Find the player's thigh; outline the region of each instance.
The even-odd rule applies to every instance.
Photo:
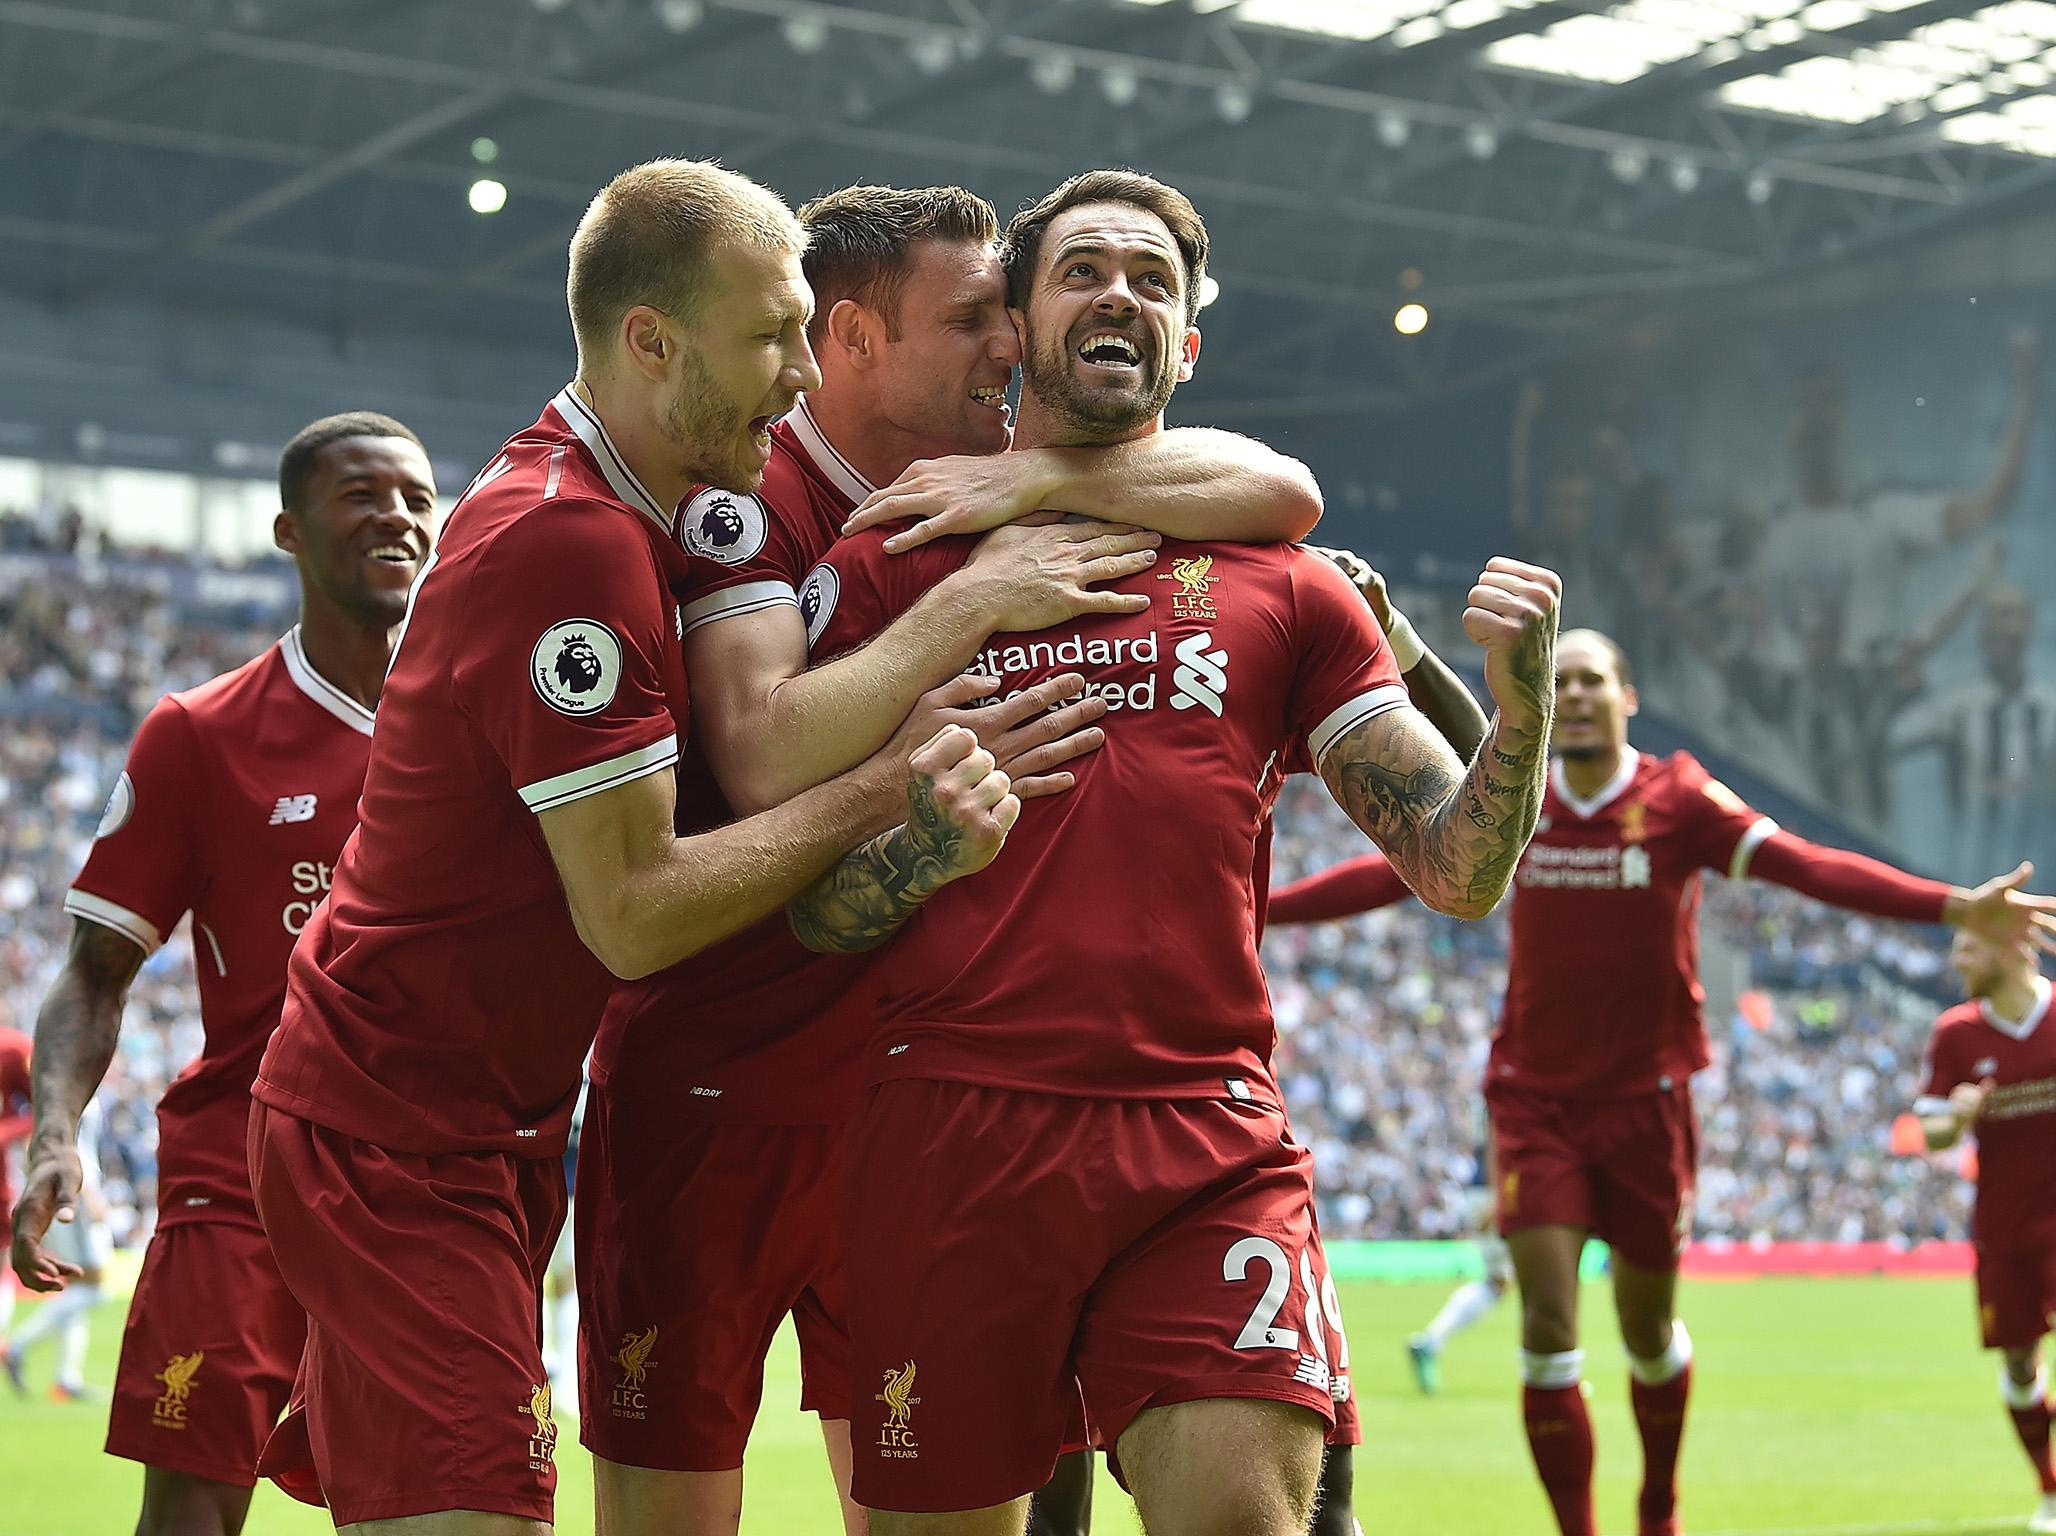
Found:
[[[1302,1536],[1314,1509],[1323,1453],[1325,1420],[1304,1406],[1275,1400],[1219,1399],[1182,1402],[1143,1410],[1119,1437],[1119,1464],[1147,1532],[1160,1536]]]
[[[1676,1268],[1644,1269],[1617,1251],[1611,1256],[1612,1281],[1618,1324],[1623,1343],[1630,1354],[1645,1360],[1657,1358],[1669,1345],[1669,1331],[1676,1312],[1676,1289],[1678,1276]]]
[[[925,1513],[872,1510],[869,1515],[871,1536],[1023,1536],[1028,1512],[1028,1499],[1023,1497],[983,1509],[946,1513]]]
[[[610,1536],[734,1536],[739,1528],[743,1495],[743,1475],[741,1467],[711,1472],[686,1472],[655,1469],[612,1462],[596,1454],[593,1463],[598,1529]]]
[[[1331,1443],[1324,1452],[1319,1479],[1318,1503],[1308,1536],[1358,1536],[1358,1528],[1353,1508],[1354,1472],[1353,1444]]]
[[[1019,1094],[956,1083],[903,1080],[870,1089],[850,1133],[845,1174],[845,1254],[852,1367],[853,1490],[874,1516],[883,1511],[978,1511],[1005,1507],[1045,1482],[1064,1438],[1071,1349],[1084,1293],[1107,1259],[1080,1168],[1097,1158],[1097,1105],[1048,1095]]]
[[[1494,1175],[1493,1220],[1499,1234],[1510,1239],[1518,1232],[1535,1228],[1564,1227],[1590,1231],[1596,1219],[1594,1168],[1583,1134],[1589,1106],[1551,1095],[1501,1087],[1487,1093]]]
[[[159,1229],[148,1246],[126,1319],[110,1407],[108,1453],[206,1483],[248,1489],[256,1482],[258,1457],[287,1400],[306,1340],[306,1316],[279,1273],[264,1233],[253,1227],[227,1222],[186,1222]]]
[[[243,1528],[254,1490],[251,1486],[238,1486],[154,1466],[145,1466],[142,1505],[135,1536],[237,1536]]]
[[[364,1521],[338,1527],[339,1536],[550,1536],[553,1528],[548,1522],[480,1511],[451,1510],[422,1515]]]
[[[739,1468],[761,1397],[764,1361],[779,1325],[825,1271],[840,1269],[837,1132],[821,1127],[768,1127],[684,1119],[595,1088],[589,1101],[582,1141],[575,1213],[580,1304],[581,1441],[598,1456],[619,1464],[676,1472],[712,1472]],[[837,1406],[847,1414],[846,1363]],[[811,1354],[823,1353],[817,1330],[810,1329]]]
[[[1579,1267],[1587,1235],[1583,1227],[1546,1225],[1521,1228],[1506,1235],[1507,1247],[1522,1305],[1522,1347],[1535,1353],[1558,1353],[1577,1348],[1579,1291]]]
[[[1090,1450],[1065,1450],[1048,1482],[1032,1498],[1028,1524],[1029,1536],[1090,1536],[1096,1459]]]
[[[1307,1407],[1326,1426],[1333,1423],[1334,1350],[1322,1296],[1325,1265],[1313,1216],[1311,1155],[1290,1138],[1281,1114],[1255,1106],[1198,1101],[1155,1105],[1129,1112],[1139,1122],[1126,1161],[1133,1166],[1152,1151],[1148,1135],[1174,1147],[1195,1130],[1224,1165],[1210,1170],[1190,1155],[1192,1190],[1110,1264],[1089,1296],[1074,1361],[1090,1422],[1108,1444],[1118,1444],[1138,1413],[1170,1404],[1215,1399],[1275,1400]]]
[[[1676,1268],[1690,1232],[1698,1150],[1698,1124],[1688,1089],[1678,1088],[1595,1105],[1588,1122],[1590,1154],[1594,1162],[1595,1208],[1592,1230],[1609,1244],[1617,1256],[1653,1273]]]
[[[1975,1281],[1981,1342],[1986,1349],[2033,1350],[2048,1330],[2048,1299],[2044,1288],[2045,1260],[2039,1252],[1993,1252],[1981,1248],[1976,1254]]]
[[[867,1513],[855,1502],[851,1489],[853,1470],[853,1453],[849,1420],[845,1417],[820,1420],[825,1453],[841,1512],[845,1536],[868,1536],[869,1524]]]

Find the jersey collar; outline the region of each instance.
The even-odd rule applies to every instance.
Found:
[[[1630,745],[1624,745],[1620,767],[1608,782],[1590,799],[1580,799],[1570,789],[1562,758],[1552,758],[1550,769],[1551,786],[1562,805],[1580,819],[1590,819],[1626,791],[1638,771],[1640,754]]]
[[[811,414],[803,395],[784,419],[798,446],[824,478],[854,503],[861,503],[877,489],[830,443]]]
[[[2051,1001],[2052,985],[2046,977],[2037,976],[2034,981],[2034,1000],[2024,1017],[2017,1021],[2010,1021],[2000,1016],[1992,1006],[1989,999],[1979,999],[1979,1007],[1983,1020],[1993,1028],[2017,1040],[2024,1040],[2032,1034],[2048,1013]]]
[[[577,393],[574,386],[566,385],[551,402],[560,416],[585,446],[616,496],[623,504],[647,515],[670,535],[671,527],[669,516],[630,468],[599,418]]]
[[[302,643],[300,626],[296,624],[280,641],[280,650],[289,677],[296,687],[318,706],[367,737],[373,733],[374,713],[338,688],[315,669],[307,657]]]

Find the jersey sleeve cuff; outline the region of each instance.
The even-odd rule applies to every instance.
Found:
[[[682,632],[689,633],[704,625],[725,619],[782,606],[798,607],[798,598],[793,588],[782,580],[766,579],[738,584],[706,595],[686,605],[682,611]]]
[[[1350,731],[1378,715],[1407,703],[1409,696],[1404,686],[1397,684],[1382,684],[1347,700],[1322,720],[1309,735],[1308,747],[1315,766],[1318,771],[1327,752]]]
[[[148,953],[153,953],[164,944],[164,936],[155,925],[140,915],[116,903],[74,887],[66,893],[62,906],[67,914],[120,933],[134,941]]]
[[[538,813],[592,795],[666,768],[678,761],[679,747],[675,732],[655,742],[592,765],[547,778],[517,790],[527,808]]]
[[[1744,880],[1755,852],[1761,845],[1780,830],[1778,823],[1769,817],[1761,817],[1740,836],[1731,857],[1726,877],[1731,880]]]

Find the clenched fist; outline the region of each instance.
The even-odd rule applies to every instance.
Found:
[[[1487,684],[1504,718],[1531,727],[1549,720],[1554,690],[1554,659],[1562,585],[1560,577],[1547,569],[1506,557],[1493,557],[1471,590],[1462,620],[1466,635],[1486,652],[1485,669]]]

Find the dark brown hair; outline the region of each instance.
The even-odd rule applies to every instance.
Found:
[[[992,244],[1000,235],[995,211],[988,201],[956,185],[910,189],[857,185],[826,194],[802,206],[797,215],[809,238],[803,265],[816,305],[809,338],[819,342],[829,313],[837,302],[847,298],[882,316],[890,339],[898,340],[900,294],[913,266],[913,245],[924,239]]]
[[[1187,325],[1196,319],[1209,246],[1206,225],[1190,200],[1181,192],[1145,174],[1127,169],[1100,169],[1074,176],[1032,205],[1018,212],[1007,226],[1002,252],[1012,305],[1023,308],[1039,256],[1041,241],[1049,225],[1068,208],[1097,203],[1123,203],[1154,215],[1163,222],[1179,250],[1184,266],[1184,299]]]
[[[282,507],[286,511],[298,513],[322,452],[337,441],[360,437],[405,439],[427,454],[425,446],[413,431],[391,416],[365,409],[327,416],[305,426],[288,442],[281,454],[277,473]]]

